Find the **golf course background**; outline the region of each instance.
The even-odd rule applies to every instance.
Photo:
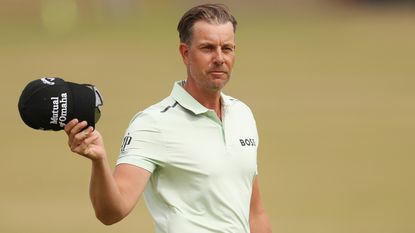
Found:
[[[341,6],[288,5],[265,1],[250,3],[226,2],[238,20],[236,61],[232,78],[224,92],[247,103],[255,114],[260,136],[260,147],[258,156],[260,185],[264,204],[275,233],[415,233],[415,157],[415,8],[406,6]],[[58,76],[68,81],[95,84],[104,96],[101,119],[96,128],[103,134],[111,165],[115,165],[125,128],[135,113],[162,99],[170,93],[174,81],[186,78],[185,69],[178,52],[177,22],[186,9],[203,1],[118,1],[52,1],[20,1],[0,0],[0,49],[1,105],[0,220],[0,232],[4,233],[143,232],[153,232],[152,221],[142,199],[127,218],[113,226],[104,226],[95,217],[88,197],[88,188],[91,165],[89,161],[70,152],[64,132],[36,131],[26,126],[20,118],[17,107],[18,98],[25,85],[32,80],[47,76]]]

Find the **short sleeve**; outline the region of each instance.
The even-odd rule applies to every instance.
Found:
[[[157,122],[151,114],[143,113],[138,113],[130,123],[126,131],[123,139],[121,145],[119,157],[116,163],[117,165],[125,163],[137,166],[147,170],[152,173],[157,166],[164,166],[165,160],[164,145],[162,140],[162,136],[159,129],[157,127]]]

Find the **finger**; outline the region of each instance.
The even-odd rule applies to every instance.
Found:
[[[74,152],[83,156],[87,156],[89,152],[89,144],[85,143],[85,141],[82,142],[82,143],[71,149],[72,151],[73,152]]]
[[[98,134],[92,133],[88,136],[88,137],[84,139],[80,145],[81,148],[83,148],[85,153],[88,154],[90,147],[90,146],[94,144],[94,140],[95,141],[99,138]]]
[[[75,146],[77,146],[73,144],[76,143],[76,138],[75,138],[78,133],[85,127],[86,127],[87,122],[85,121],[77,123],[69,130],[68,137],[68,144],[72,149]],[[77,119],[76,121],[78,121]]]
[[[69,135],[70,132],[75,125],[79,122],[78,119],[73,119],[67,123],[64,128],[64,131],[67,132],[65,133]]]
[[[85,137],[89,137],[93,131],[93,127],[91,126],[90,126],[82,131],[81,132],[87,136]]]
[[[75,144],[79,144],[83,141],[90,135],[93,130],[93,129],[90,125],[88,128],[81,131],[74,135],[73,139],[73,143]],[[77,126],[74,127],[78,127],[78,125],[82,125],[80,122]]]
[[[93,133],[92,132],[88,134],[88,135],[83,141],[84,144],[87,145],[91,144],[93,142],[98,139],[99,136],[97,135],[99,134]]]
[[[87,122],[85,121],[83,121],[78,123],[70,130],[70,134],[75,135],[82,131],[87,125]]]
[[[95,133],[91,133],[93,132],[93,128],[91,127],[87,127],[89,128],[79,133],[77,136],[82,137],[82,140],[78,142],[80,143],[78,144],[73,144],[76,145],[72,150],[72,151],[82,155],[85,156],[89,155],[90,153],[90,146],[97,138],[98,140],[99,135]],[[83,136],[78,136],[81,135]]]

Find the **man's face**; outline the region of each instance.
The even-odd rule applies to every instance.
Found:
[[[235,58],[235,37],[232,23],[230,22],[223,24],[213,24],[203,21],[199,21],[194,24],[192,38],[190,45],[182,43],[180,46],[180,51],[187,68],[188,76],[188,81],[196,85],[198,89],[202,89],[206,91],[218,91],[222,89],[229,80],[230,78]]]

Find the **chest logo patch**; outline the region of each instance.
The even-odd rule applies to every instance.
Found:
[[[255,139],[249,138],[245,139],[239,139],[241,146],[256,146],[256,142]]]

